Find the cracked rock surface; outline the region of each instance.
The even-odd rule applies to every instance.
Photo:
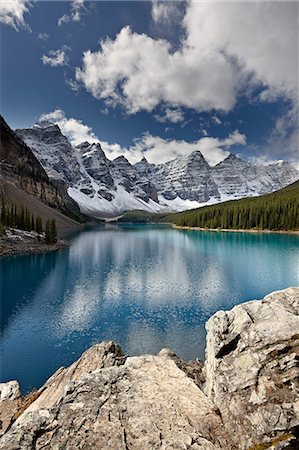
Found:
[[[204,367],[199,361],[185,363],[169,350],[164,349],[156,356],[125,357],[115,342],[103,342],[90,348],[75,362],[67,368],[61,368],[36,392],[31,402],[20,403],[20,394],[17,381],[0,384],[0,414],[2,419],[5,405],[12,404],[11,418],[6,407],[6,425],[0,440],[0,449],[54,449],[149,450],[153,449],[171,450],[266,449],[299,449],[299,443],[296,437],[299,423],[298,382],[299,289],[294,288],[272,294],[261,301],[253,301],[238,306],[227,312],[218,312],[207,322],[207,359]]]
[[[241,304],[228,311],[220,311],[210,318],[206,324],[207,336],[205,369],[206,373],[205,391],[210,400],[218,407],[227,430],[237,448],[244,449],[252,448],[259,442],[271,442],[281,438],[291,430],[298,436],[299,420],[299,288],[290,288],[283,291],[275,292],[267,296],[262,301],[253,301]],[[272,448],[290,448],[299,449],[299,440],[294,447],[274,447]]]

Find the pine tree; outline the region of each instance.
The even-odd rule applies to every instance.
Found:
[[[51,227],[50,220],[48,220],[46,221],[45,230],[45,240],[47,244],[51,244]]]
[[[50,227],[51,235],[51,239],[52,243],[58,242],[57,241],[57,233],[56,222],[54,218],[51,222]]]
[[[38,234],[39,232],[39,234],[43,232],[42,220],[40,216],[37,216],[36,220],[36,224],[35,229]]]

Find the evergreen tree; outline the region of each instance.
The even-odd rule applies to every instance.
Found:
[[[50,226],[51,234],[51,239],[52,243],[56,243],[57,241],[57,233],[56,222],[54,218],[51,222]]]
[[[53,220],[47,220],[45,228],[45,235],[46,243],[48,244],[52,244],[56,242],[57,242],[57,235],[56,222],[53,218]]]
[[[42,220],[40,216],[37,216],[36,220],[36,224],[35,229],[37,233],[41,234],[43,231]]]
[[[51,244],[51,227],[50,220],[48,220],[46,221],[45,230],[45,240],[47,244]]]
[[[225,202],[221,204],[205,207],[195,210],[169,215],[167,220],[174,223],[179,226],[210,228],[239,229],[259,229],[284,230],[299,229],[299,182],[296,182],[291,185],[281,190],[265,196]]]

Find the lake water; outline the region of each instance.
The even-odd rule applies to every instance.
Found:
[[[272,234],[205,232],[196,231],[174,230],[166,226],[136,225],[110,225],[93,228],[73,235],[69,248],[54,253],[1,258],[1,323],[3,331],[1,345],[1,376],[2,382],[17,378],[24,392],[40,386],[59,366],[71,364],[88,346],[105,339],[116,340],[127,354],[157,353],[162,347],[169,347],[184,359],[203,358],[205,343],[205,321],[218,309],[229,309],[240,302],[262,297],[269,292],[298,284],[299,236]]]

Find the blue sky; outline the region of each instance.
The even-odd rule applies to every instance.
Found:
[[[244,158],[265,163],[279,159],[298,160],[298,54],[297,3],[262,2],[256,3],[199,2],[127,1],[88,2],[81,0],[66,2],[16,0],[14,8],[6,1],[0,3],[1,43],[1,113],[13,129],[30,126],[42,117],[56,122],[75,145],[86,139],[101,142],[108,157],[112,158],[124,153],[133,163],[144,155],[152,162],[163,162],[196,149],[200,149],[211,164],[217,163],[231,151]]]

